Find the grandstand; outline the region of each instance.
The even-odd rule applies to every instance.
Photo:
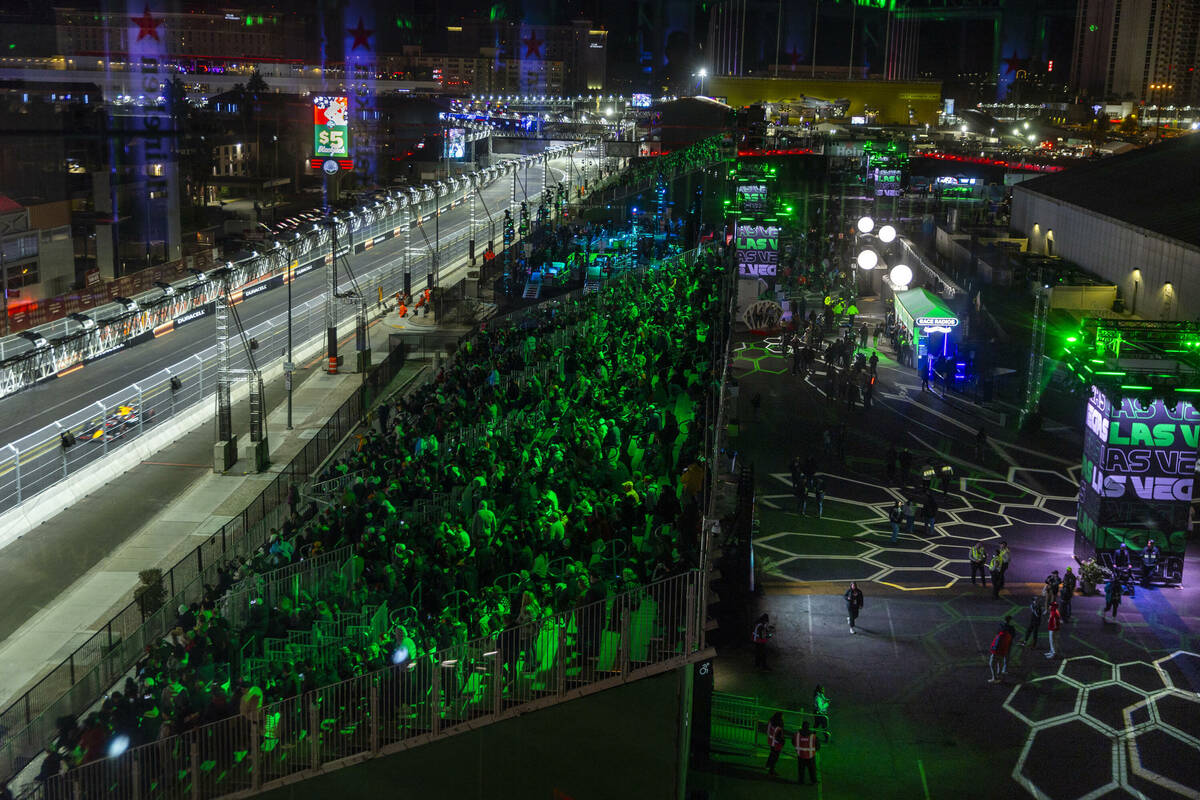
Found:
[[[333,460],[254,555],[225,563],[197,601],[180,607],[169,635],[152,643],[122,685],[82,719],[65,718],[32,793],[33,797],[213,797],[265,788],[305,772],[420,744],[467,726],[686,664],[703,646],[702,520],[711,485],[706,472],[725,350],[722,306],[728,296],[728,273],[713,252],[689,252],[622,275],[581,296],[547,302],[472,330],[430,382],[394,399]]]

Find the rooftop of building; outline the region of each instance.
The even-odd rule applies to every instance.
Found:
[[[1014,191],[1029,192],[1067,203],[1200,248],[1200,135],[1193,134],[1171,139],[1140,149],[1023,182]]]

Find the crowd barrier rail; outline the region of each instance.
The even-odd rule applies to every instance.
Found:
[[[290,486],[300,487],[362,418],[364,392],[369,396],[392,381],[404,363],[405,353],[397,349],[384,358],[331,418],[265,489],[240,513],[162,575],[163,604],[147,614],[136,601],[128,604],[38,682],[8,704],[0,714],[0,776],[11,777],[37,756],[55,736],[57,717],[81,714],[136,662],[149,644],[163,637],[173,626],[178,605],[201,601],[206,584],[217,582],[217,570],[231,560],[252,554],[266,542],[271,531],[282,525]]]
[[[693,570],[584,606],[433,653],[406,658],[404,653],[384,654],[399,663],[264,706],[52,776],[29,796],[38,800],[192,800],[249,795],[372,758],[393,753],[629,681],[685,665],[701,653],[700,574]]]

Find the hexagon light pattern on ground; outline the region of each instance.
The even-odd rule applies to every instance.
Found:
[[[1117,665],[1091,654],[1062,660],[1056,674],[1046,675],[1014,687],[1002,706],[1031,729],[1011,776],[1038,800],[1098,800],[1115,790],[1128,792],[1133,797],[1197,798],[1197,767],[1200,763],[1200,694],[1177,687],[1171,672],[1189,672],[1200,664],[1200,655],[1182,650],[1152,662],[1128,662]],[[1092,746],[1053,747],[1067,739],[1077,745],[1087,736],[1096,739]],[[1193,751],[1191,757],[1177,757],[1180,747]],[[1168,743],[1174,756],[1163,758]],[[1102,756],[1108,763],[1102,768],[1096,763]],[[1063,782],[1063,775],[1075,776],[1073,781]],[[1055,755],[1046,759],[1046,749]]]
[[[905,499],[900,489],[822,472],[827,484],[825,518],[857,527],[852,536],[870,545],[860,554],[807,554],[795,544],[796,538],[828,536],[789,528],[757,537],[754,544],[767,556],[768,573],[777,579],[790,581],[843,580],[847,574],[841,563],[824,579],[817,563],[804,570],[805,577],[796,576],[796,559],[843,561],[853,559],[863,562],[863,569],[853,571],[857,578],[881,582],[902,589],[948,588],[969,577],[969,547],[974,541],[999,541],[1005,529],[1015,523],[1073,527],[1074,517],[1062,513],[1075,498],[1037,493],[1029,484],[1040,481],[1060,491],[1073,480],[1071,471],[1010,467],[1004,478],[959,477],[955,491],[938,496],[940,508],[933,538],[925,535],[923,522],[919,518],[912,534],[901,533],[899,542],[891,544],[887,510],[892,501]],[[769,476],[788,488],[786,493],[758,495],[766,508],[791,511],[794,507],[791,478],[788,473],[773,473]],[[772,354],[767,346],[752,345],[738,355],[758,366],[758,360]],[[846,514],[846,507],[858,507],[863,514]],[[791,562],[791,571],[779,569]]]

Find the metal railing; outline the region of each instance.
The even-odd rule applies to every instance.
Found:
[[[150,377],[114,393],[0,449],[0,513],[16,507],[127,444],[146,431],[210,398],[215,390],[218,368],[216,344],[160,371]],[[255,358],[259,369],[268,369],[286,359],[287,329],[285,313],[250,328],[246,334],[260,343]],[[292,313],[293,338],[306,344],[297,349],[304,352],[324,343],[327,329],[324,297],[317,297],[297,306]],[[404,290],[405,267],[400,259],[358,278],[359,286],[379,287],[386,298]],[[469,256],[469,232],[441,242],[442,264],[456,264]],[[430,276],[431,253],[423,250],[423,257],[411,265],[413,285]],[[231,367],[248,368],[246,353],[239,348],[231,351]],[[75,444],[63,446],[63,435],[69,433]],[[353,325],[353,318],[341,320],[342,327]]]
[[[584,149],[582,143],[553,147],[538,155],[516,157],[464,176],[447,178],[430,187],[399,189],[321,223],[304,224],[304,229],[277,235],[280,241],[265,252],[217,268],[228,271],[223,280],[235,293],[274,277],[282,276],[292,261],[301,269],[322,261],[328,252],[334,227],[344,252],[356,252],[399,234],[401,230],[431,219],[436,209],[448,209],[464,202],[470,193],[527,164],[549,157],[556,158]],[[113,302],[97,307],[80,309],[88,313],[62,317],[29,329],[22,335],[0,338],[0,398],[93,357],[107,349],[150,332],[213,300],[218,282],[199,274],[170,284],[163,283],[128,298],[131,302]]]
[[[785,709],[763,704],[756,698],[736,695],[714,691],[711,705],[710,732],[712,742],[727,748],[748,752],[769,747],[766,732],[769,719],[776,712],[782,713],[784,731],[795,732],[806,721],[813,730],[821,730],[824,735],[829,735],[827,715],[801,709],[797,710]]]
[[[152,613],[144,614],[136,602],[131,602],[52,670],[0,712],[0,776],[12,776],[40,753],[56,732],[55,719],[65,715],[78,716],[135,663],[148,644],[162,637],[174,626],[177,606],[201,600],[205,583],[215,583],[217,569],[230,560],[251,554],[266,541],[271,529],[280,527],[290,486],[307,480],[362,417],[363,395],[389,383],[404,363],[404,351],[393,351],[371,373],[367,384],[358,388],[274,480],[239,514],[163,575],[166,602]]]
[[[35,798],[108,798],[112,800],[198,800],[259,791],[375,756],[389,754],[626,681],[682,665],[701,650],[698,572],[691,571],[582,607],[503,631],[499,635],[417,656],[406,662],[300,694],[86,765],[49,779],[30,795]]]

